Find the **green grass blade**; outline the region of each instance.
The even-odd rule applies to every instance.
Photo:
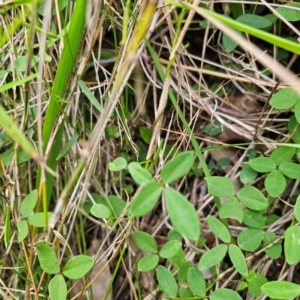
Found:
[[[84,31],[85,25],[85,18],[86,0],[77,0],[76,5],[71,20],[70,26],[65,38],[65,43],[59,63],[53,87],[44,125],[43,135],[44,151],[47,147],[48,142],[58,116],[60,107],[65,107],[59,104],[60,99],[64,97],[71,74],[75,67],[76,59]],[[63,125],[62,123],[58,132],[48,160],[48,166],[54,171],[58,163],[56,159],[60,151],[63,129]],[[47,193],[48,201],[51,196],[53,183],[54,180],[53,176],[49,174],[47,180]],[[37,185],[39,186],[40,170],[39,173]]]
[[[23,84],[31,80],[36,78],[38,74],[31,74],[31,75],[21,79],[14,81],[11,82],[7,84],[0,86],[0,92],[2,92],[8,90],[12,88]]]
[[[40,160],[38,154],[32,145],[27,139],[20,129],[17,126],[13,121],[7,114],[4,108],[0,105],[0,125],[12,139],[14,141],[20,145],[26,153],[32,157],[33,159]]]

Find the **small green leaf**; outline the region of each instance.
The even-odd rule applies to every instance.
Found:
[[[199,268],[201,270],[210,268],[216,265],[222,261],[226,254],[227,250],[227,245],[223,244],[216,246],[213,248],[204,253],[200,259],[198,266],[198,270]]]
[[[145,143],[150,144],[152,135],[152,132],[150,128],[144,126],[140,126],[142,127],[139,127],[139,132],[142,138]]]
[[[138,190],[138,191],[135,195],[130,206],[129,211],[130,214],[137,217],[146,215],[146,214],[152,210],[158,201],[160,197],[162,192],[162,188],[160,184],[155,182],[150,182]]]
[[[163,258],[169,258],[175,256],[180,249],[182,248],[182,244],[180,241],[176,240],[171,240],[173,241],[168,241],[162,248],[159,252],[159,255]]]
[[[256,171],[259,172],[266,173],[270,172],[276,168],[276,165],[273,159],[269,157],[256,157],[258,158],[251,159],[249,162],[250,167]]]
[[[266,248],[265,251],[268,256],[273,259],[276,259],[280,257],[282,253],[282,248],[281,243],[275,243],[270,247]],[[273,242],[273,241],[277,239],[277,235],[273,233],[274,232],[266,231],[264,235],[263,245],[267,245]]]
[[[64,277],[61,275],[56,275],[50,280],[49,285],[49,291],[50,299],[53,300],[65,300],[67,297],[67,286]]]
[[[292,137],[292,140],[295,142],[293,143],[299,144],[300,142],[300,128],[299,124],[296,119],[294,115],[292,115],[289,120],[288,125],[288,129],[289,133]]]
[[[9,204],[6,209],[5,217],[4,238],[4,242],[5,248],[9,248],[7,247],[9,246],[12,234],[11,233],[11,208]]]
[[[21,215],[24,217],[29,217],[32,213],[36,205],[38,198],[38,193],[37,189],[35,189],[27,195],[24,199],[21,204]]]
[[[93,216],[94,216],[98,218],[109,218],[110,216],[110,211],[105,205],[101,204],[95,204],[91,207],[90,212]]]
[[[228,35],[224,34],[222,36],[222,42],[226,52],[229,53],[236,49],[236,48],[238,45],[238,43],[231,39]],[[233,29],[235,32],[241,36],[242,35],[241,31]]]
[[[231,179],[225,177],[219,176],[213,176],[206,178],[208,185],[208,192],[212,195],[216,197],[229,197],[233,196],[235,192],[234,189],[234,185]]]
[[[300,103],[298,102],[294,107],[294,114],[298,122],[300,122]]]
[[[237,239],[239,247],[244,250],[252,252],[253,251],[257,250],[261,244],[263,236],[263,232],[262,230],[254,229],[248,229],[244,231],[243,231],[238,235],[238,239]]]
[[[114,172],[118,172],[126,168],[127,167],[127,163],[126,159],[123,158],[123,157],[119,157],[117,158],[108,164],[108,166],[109,170]]]
[[[280,7],[276,8],[276,11],[282,15],[287,21],[292,21],[290,22],[299,21],[300,19],[300,13],[299,8],[300,10],[300,5],[297,3],[289,3]],[[297,9],[293,9],[294,6]]]
[[[284,248],[285,257],[287,262],[291,265],[297,263],[300,259],[300,227],[298,226],[290,226],[286,231],[285,233]]]
[[[261,287],[268,281],[265,276],[261,275],[262,274],[257,274],[255,278],[248,283],[248,289],[251,295],[255,297],[260,297],[262,293]]]
[[[237,196],[238,198],[244,205],[253,210],[263,210],[267,208],[268,204],[267,200],[261,192],[256,188],[252,186],[245,186],[238,191]]]
[[[225,288],[220,288],[216,290],[209,295],[209,299],[212,300],[242,300],[242,299],[239,295],[239,294],[232,290]]]
[[[169,161],[164,165],[161,171],[161,177],[163,182],[166,183],[171,183],[187,174],[189,172],[193,165],[194,161],[194,153],[191,151],[186,151],[188,152],[183,152],[177,155]]]
[[[24,240],[27,236],[29,231],[28,224],[26,220],[22,220],[17,226],[18,232],[18,241],[19,243]]]
[[[15,72],[25,72],[27,68],[28,60],[28,56],[19,56],[14,62],[14,68]],[[39,57],[37,56],[33,56],[31,62],[31,68],[35,66],[39,61]],[[10,71],[12,71],[12,65],[9,65],[7,70]]]
[[[143,251],[153,253],[157,253],[158,251],[157,245],[155,239],[149,234],[145,232],[139,231],[137,231],[133,233],[133,235],[135,242],[139,248]]]
[[[266,190],[271,197],[277,197],[285,190],[286,184],[286,180],[281,171],[277,170],[273,170],[267,175],[264,181],[264,183]]]
[[[168,296],[172,298],[176,297],[178,289],[178,287],[175,279],[172,273],[169,271],[164,267],[160,265],[159,265],[156,272],[157,279],[162,289]]]
[[[293,157],[295,153],[295,148],[291,147],[281,147],[276,149],[271,153],[270,158],[272,158],[277,166],[279,166],[282,162],[286,161],[290,161]]]
[[[243,220],[244,224],[252,228],[257,229],[263,229],[265,225],[265,220],[261,213],[259,212],[247,209],[245,210],[244,211],[244,218]]]
[[[86,85],[84,81],[80,80],[79,79],[78,84],[83,92],[89,100],[101,114],[103,112],[103,108],[99,101],[90,90],[88,86]]]
[[[139,260],[138,265],[138,271],[141,272],[145,272],[149,271],[153,269],[158,265],[159,259],[158,255],[154,254],[143,257]]]
[[[279,169],[283,174],[284,175],[292,179],[299,179],[300,177],[300,165],[289,161],[285,161],[279,165]]]
[[[264,284],[261,288],[264,294],[271,298],[278,299],[287,299],[297,297],[300,293],[300,285],[291,282],[283,281],[272,281]]]
[[[53,274],[58,273],[60,270],[60,268],[56,254],[53,249],[49,246],[45,244],[39,244],[37,245],[38,253],[38,259],[41,267],[43,271],[47,272],[45,273]]]
[[[204,277],[202,273],[199,269],[193,267],[188,270],[187,280],[189,288],[194,295],[202,297],[205,296],[206,292],[206,285]]]
[[[290,88],[284,88],[282,89],[271,97],[270,103],[274,108],[282,110],[288,109],[293,107],[300,99],[299,95],[292,89]]]
[[[63,269],[63,273],[67,278],[76,280],[86,275],[92,268],[94,264],[94,259],[89,256],[85,255],[78,255],[68,260],[64,268]]]
[[[204,127],[204,131],[207,135],[211,136],[215,136],[220,134],[221,133],[226,130],[226,126],[225,128],[219,121],[215,120],[213,123],[209,123]]]
[[[255,180],[257,176],[258,173],[253,169],[251,168],[249,164],[246,164],[242,169],[240,173],[240,179],[243,184],[248,184]]]
[[[110,195],[107,197],[109,202],[112,207],[114,212],[116,215],[120,215],[122,213],[126,206],[126,202],[118,197],[114,195]]]
[[[207,217],[207,221],[209,226],[211,230],[219,239],[225,243],[229,243],[231,240],[231,235],[230,233],[224,224],[214,217],[210,215]]]
[[[237,199],[236,197],[232,197],[221,206],[220,213],[220,218],[230,218],[238,220],[241,224],[242,223],[244,216],[244,211],[240,203]]]
[[[248,275],[248,269],[245,257],[239,247],[233,244],[230,245],[228,250],[230,259],[236,269],[241,275],[246,276]]]
[[[178,272],[178,283],[181,284],[185,282],[187,282],[187,277],[188,271],[193,265],[191,261],[185,261],[180,267],[179,271]]]
[[[140,165],[140,164],[136,162],[132,162],[128,165],[128,169],[130,174],[135,181],[137,183],[140,185],[144,185],[152,181],[152,177],[151,173]]]
[[[195,209],[191,204],[182,194],[178,192],[174,189],[170,187],[166,187],[164,191],[165,194],[166,206],[170,218],[176,230],[183,235],[192,240],[198,240],[200,233],[200,224],[199,220],[198,215]]]
[[[74,135],[65,145],[57,157],[56,160],[58,160],[64,156],[75,143],[78,140],[79,136],[78,134],[74,134]]]
[[[28,220],[27,220],[29,224],[34,226],[37,227],[44,227],[46,226],[44,217],[44,213],[42,212],[38,212],[40,213],[37,213],[28,217]],[[53,214],[52,212],[47,212],[47,219],[50,220]]]
[[[177,231],[173,229],[169,231],[168,234],[168,239],[171,240],[180,240],[178,241],[182,240],[182,235]]]
[[[179,289],[179,293],[180,299],[187,299],[185,298],[189,299],[189,298],[193,299],[192,296],[193,298],[193,294],[190,290],[180,287]]]
[[[174,255],[176,256],[169,257],[168,260],[172,265],[176,266],[181,267],[181,266],[185,261],[185,252],[181,249]]]
[[[237,21],[250,26],[258,29],[265,28],[266,28],[272,25],[272,24],[269,20],[264,17],[253,14],[244,14],[240,16],[235,20]]]
[[[300,195],[297,196],[299,197],[297,197],[294,209],[294,215],[297,221],[300,222]]]

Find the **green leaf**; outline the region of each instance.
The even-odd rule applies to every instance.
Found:
[[[298,122],[300,122],[300,103],[298,102],[294,107],[294,114]]]
[[[244,250],[252,252],[256,250],[260,247],[262,240],[263,236],[263,232],[262,230],[254,229],[248,229],[244,231],[243,231],[238,235],[238,239],[237,239],[239,247]]]
[[[114,195],[109,195],[107,198],[111,205],[115,214],[118,215],[120,215],[122,213],[126,206],[126,202],[118,197]]]
[[[133,233],[133,235],[135,242],[139,248],[143,251],[153,253],[157,253],[158,251],[157,245],[155,239],[149,234],[145,232],[139,231],[137,231]]]
[[[67,278],[76,280],[84,276],[91,270],[94,265],[94,260],[92,257],[85,255],[78,255],[68,260],[64,268],[63,269],[63,273]]]
[[[194,295],[202,297],[205,296],[206,292],[206,285],[204,277],[202,273],[199,269],[193,267],[188,270],[187,280],[189,288]]]
[[[90,101],[101,114],[103,112],[103,108],[99,101],[90,90],[88,86],[86,85],[84,81],[80,80],[79,79],[78,84],[83,92]]]
[[[22,202],[20,211],[22,216],[25,217],[29,217],[32,213],[36,205],[38,198],[38,193],[37,189],[35,189],[26,196]]]
[[[58,273],[60,270],[60,268],[56,254],[53,249],[49,246],[45,244],[39,244],[37,245],[38,253],[38,259],[41,267],[43,271],[47,272],[45,273],[53,274]]]
[[[224,224],[214,217],[210,215],[207,217],[207,221],[209,226],[211,230],[219,239],[225,243],[229,243],[231,240],[231,235],[230,233]]]
[[[209,295],[209,299],[212,300],[242,300],[242,299],[239,295],[239,294],[232,290],[225,288],[220,288],[216,290]]]
[[[225,177],[219,176],[213,176],[206,178],[208,185],[208,192],[212,195],[216,197],[229,197],[233,196],[235,192],[234,189],[234,185],[231,179]]]
[[[150,144],[152,135],[152,132],[150,128],[144,126],[140,126],[142,127],[139,127],[139,132],[142,138],[145,143]]]
[[[277,109],[285,110],[286,109],[292,108],[300,99],[299,95],[292,89],[290,88],[284,88],[272,96],[270,101],[270,105]]]
[[[227,129],[218,121],[216,120],[212,123],[207,124],[204,128],[204,132],[208,135],[210,136],[214,136],[218,135]]]
[[[246,209],[244,212],[244,218],[243,220],[244,224],[255,229],[263,229],[265,225],[265,220],[261,213],[256,211],[251,211],[253,210]]]
[[[185,252],[181,249],[174,255],[176,256],[169,257],[168,260],[172,265],[176,266],[181,267],[181,266],[185,261]]]
[[[287,299],[297,297],[300,293],[300,285],[291,282],[283,281],[272,281],[264,284],[261,288],[264,294],[271,298],[278,299]]]
[[[146,214],[152,210],[158,201],[160,197],[162,192],[162,188],[160,184],[155,182],[150,182],[138,190],[133,199],[129,209],[129,214],[130,214],[137,217],[146,215]]]
[[[162,248],[159,252],[159,255],[163,258],[169,258],[175,256],[180,249],[182,248],[182,244],[180,241],[176,240],[171,240],[173,241],[168,241]]]
[[[269,157],[260,157],[252,159],[249,162],[250,167],[256,171],[259,172],[266,173],[270,172],[276,168],[276,165],[273,159]]]
[[[185,298],[189,299],[189,298],[193,299],[192,296],[193,298],[193,294],[190,290],[180,287],[179,289],[179,293],[180,299],[187,299]]]
[[[292,115],[289,120],[288,125],[288,129],[289,133],[292,137],[292,140],[295,142],[293,143],[299,144],[300,142],[300,128],[299,124],[296,119],[294,115]]]
[[[61,275],[56,275],[50,280],[48,288],[49,288],[49,292],[50,298],[52,300],[63,300],[67,299],[67,285],[66,285],[64,277]]]
[[[154,254],[143,257],[139,260],[138,265],[138,271],[141,272],[145,272],[149,271],[153,269],[158,265],[159,259],[158,255]]]
[[[11,147],[11,149],[9,149],[3,153],[2,152],[1,156],[4,166],[11,166],[13,162],[14,160],[15,162],[14,151]],[[19,148],[17,151],[17,164],[21,164],[30,160],[31,158],[32,157],[23,150],[24,149]]]
[[[193,165],[194,161],[194,153],[191,151],[186,151],[188,152],[183,152],[177,155],[169,161],[164,165],[161,171],[161,177],[163,182],[166,183],[171,183],[187,174],[189,172]]]
[[[242,252],[239,247],[233,244],[232,243],[229,247],[228,251],[230,259],[233,264],[235,268],[241,275],[246,276],[248,275],[248,269],[247,265],[246,260]]]
[[[246,164],[242,169],[240,173],[240,179],[243,184],[248,184],[252,182],[257,176],[257,172],[253,169],[251,168],[249,164]]]
[[[230,218],[238,220],[241,224],[242,223],[244,216],[244,211],[240,203],[237,199],[236,197],[232,197],[221,206],[220,213],[220,218]]]
[[[26,220],[22,220],[22,222],[21,220],[17,226],[18,232],[18,241],[19,243],[24,240],[27,236],[29,231],[28,224]]]
[[[42,212],[38,212],[40,213],[37,213],[28,217],[28,220],[27,220],[29,224],[34,226],[37,227],[44,227],[46,226],[44,217],[44,213]],[[47,212],[47,219],[50,220],[53,214],[52,212]]]
[[[227,250],[227,245],[223,244],[216,246],[213,248],[204,253],[200,259],[198,266],[198,270],[199,268],[201,270],[210,268],[216,265],[222,261],[226,254]]]
[[[95,204],[91,207],[90,212],[93,216],[94,216],[98,218],[109,218],[111,213],[110,212],[110,211],[105,205],[101,204]]]
[[[151,173],[140,165],[140,164],[136,162],[132,162],[128,165],[128,169],[130,174],[135,181],[137,183],[140,185],[144,185],[152,181],[152,177]]]
[[[266,248],[265,251],[268,256],[273,259],[276,259],[280,257],[282,252],[282,247],[280,243],[275,243],[270,247]],[[267,245],[271,243],[278,238],[277,237],[273,232],[267,231],[266,231],[264,235],[263,245]]]
[[[299,223],[300,221],[300,195],[297,196],[299,197],[297,197],[294,209],[294,214],[295,218]]]
[[[279,169],[283,174],[284,175],[292,179],[299,179],[300,177],[300,165],[289,161],[285,161],[279,165]]]
[[[300,5],[297,3],[289,3],[287,4],[277,8],[276,11],[282,15],[287,21],[292,21],[290,22],[299,21],[300,19],[300,13],[299,8],[300,10]],[[293,7],[297,8],[298,9],[293,9]]]
[[[276,149],[271,153],[270,158],[272,158],[276,164],[276,166],[279,166],[282,162],[286,161],[290,161],[293,157],[296,149],[292,147],[281,147]]]
[[[286,231],[285,233],[284,248],[285,257],[287,262],[291,265],[297,263],[300,259],[300,227],[298,226],[290,226]]]
[[[264,181],[264,183],[266,190],[271,197],[277,197],[285,190],[286,184],[286,180],[281,171],[277,170],[273,170],[267,175]]]
[[[260,297],[262,293],[261,287],[268,281],[265,276],[261,275],[262,274],[257,274],[255,278],[248,283],[248,289],[251,295],[255,297]]]
[[[127,163],[126,159],[123,158],[123,157],[119,157],[117,158],[113,161],[108,164],[108,166],[109,170],[114,172],[118,172],[126,168],[127,167]]]
[[[223,34],[222,37],[222,42],[226,52],[229,53],[236,49],[236,48],[238,45],[238,43],[234,41],[229,37],[225,34]],[[237,34],[242,35],[241,31],[237,30],[234,30]]]
[[[156,272],[157,279],[162,289],[168,296],[172,298],[176,297],[178,289],[178,287],[175,279],[171,272],[169,271],[164,267],[160,265],[159,265]]]
[[[263,17],[253,14],[244,14],[242,15],[235,20],[237,21],[247,25],[251,26],[258,29],[265,28],[266,28],[272,25],[272,23],[267,19]]]
[[[5,218],[4,225],[5,223],[4,230],[4,242],[5,248],[9,248],[7,247],[9,246],[12,234],[11,227],[11,207],[9,204],[6,209]]]
[[[182,235],[177,231],[173,229],[169,231],[168,234],[168,239],[171,240],[180,240],[178,241],[182,240]]]
[[[27,68],[28,60],[28,56],[19,56],[14,62],[14,68],[15,72],[25,72]],[[31,62],[31,68],[33,68],[39,61],[39,57],[37,56],[33,56]],[[9,65],[8,67],[8,71],[12,71],[12,65]]]
[[[75,143],[78,140],[79,136],[78,134],[75,134],[65,145],[57,157],[56,160],[58,160],[66,154],[69,150]]]
[[[238,191],[237,196],[238,198],[244,205],[253,210],[263,210],[267,208],[268,204],[267,200],[261,192],[256,188],[252,186],[246,186],[244,187]]]
[[[198,215],[195,209],[191,204],[182,194],[178,192],[174,189],[168,186],[164,191],[165,195],[166,207],[173,225],[178,232],[185,236],[189,239],[196,241],[199,237],[200,233],[200,224],[199,220]]]
[[[185,261],[180,267],[179,271],[178,272],[178,282],[180,285],[185,282],[187,282],[187,275],[189,270],[193,265],[191,261]]]

